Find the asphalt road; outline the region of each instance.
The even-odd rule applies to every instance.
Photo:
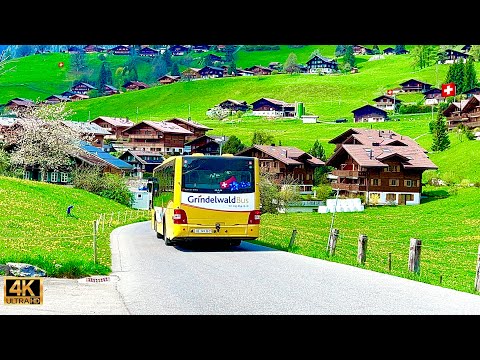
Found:
[[[117,315],[354,315],[461,315],[480,314],[480,295],[465,293],[345,265],[271,249],[244,242],[239,247],[227,248],[207,246],[185,247],[164,245],[163,240],[157,239],[148,222],[127,225],[113,231],[111,237],[112,259],[112,274],[107,277],[96,277],[76,280],[44,278],[44,303],[40,305],[8,305],[3,303],[3,280],[0,286],[1,293],[0,314]]]

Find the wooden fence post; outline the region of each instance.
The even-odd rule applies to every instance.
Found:
[[[295,239],[297,234],[297,230],[295,228],[292,232],[291,239],[290,237],[290,242],[288,248],[289,250],[293,247]]]
[[[339,230],[334,228],[331,233],[329,237],[329,239],[327,247],[327,251],[328,251],[330,256],[333,256],[335,253],[336,243],[338,238],[339,232]]]
[[[94,264],[98,263],[97,262],[97,238],[98,224],[98,220],[94,220],[93,223],[93,241],[94,259]]]
[[[410,241],[409,253],[408,266],[408,270],[412,272],[419,273],[420,271],[420,264],[421,244],[421,240],[419,239],[411,238]]]
[[[366,235],[360,234],[358,240],[358,246],[357,259],[358,263],[359,263],[363,265],[364,264],[366,260],[366,256],[367,242],[368,238]]]
[[[476,291],[480,291],[480,245],[479,245],[477,257],[476,275],[475,280],[475,289]]]
[[[392,254],[390,251],[388,254],[388,271],[391,271],[392,267]]]

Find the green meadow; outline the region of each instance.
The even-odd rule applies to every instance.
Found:
[[[392,130],[415,139],[426,150],[430,150],[432,139],[427,123],[438,114],[429,112],[421,114],[392,115],[392,122],[353,124],[352,110],[366,104],[373,104],[373,99],[412,77],[440,88],[448,69],[448,65],[436,65],[420,70],[413,69],[410,56],[402,55],[371,61],[369,56],[356,56],[359,73],[323,76],[302,74],[212,79],[153,86],[148,89],[69,103],[67,107],[75,112],[71,120],[87,121],[100,116],[127,117],[133,121],[169,119],[173,117],[189,118],[212,128],[207,134],[228,136],[235,135],[249,147],[254,131],[266,131],[273,136],[277,145],[295,146],[307,152],[318,139],[329,156],[335,147],[329,141],[351,127],[365,127],[382,130]],[[424,173],[424,184],[432,177],[439,177],[452,185],[442,187],[424,186],[422,202],[416,206],[367,207],[364,212],[335,214],[334,227],[340,229],[335,256],[326,255],[326,247],[333,214],[310,213],[262,215],[261,235],[256,243],[307,256],[334,261],[467,292],[475,293],[474,285],[479,236],[478,204],[480,200],[479,188],[470,184],[480,183],[480,141],[470,141],[452,132],[449,136],[452,144],[447,151],[427,154],[440,169]],[[122,218],[131,209],[77,189],[0,177],[0,211],[10,216],[0,218],[0,264],[8,261],[27,262],[45,268],[55,276],[77,277],[96,274],[108,274],[110,264],[109,231],[128,222],[146,220],[145,216]],[[14,97],[42,98],[68,90],[76,75],[70,64],[71,54],[43,54],[14,60],[7,65],[16,68],[0,77],[0,104]],[[303,102],[307,114],[319,115],[317,124],[303,124],[300,119],[267,119],[253,116],[231,117],[221,121],[208,118],[204,112],[226,99],[246,100],[250,104],[263,96],[290,102]],[[237,52],[237,66],[243,68],[254,65],[266,66],[273,61],[284,63],[290,52],[296,52],[300,64],[305,62],[316,48],[326,57],[333,57],[335,45],[312,45],[293,49],[283,44],[278,51]],[[114,214],[98,241],[99,263],[92,264],[92,223],[101,213]],[[407,269],[410,238],[422,240],[421,274],[412,274]],[[359,234],[368,235],[367,260],[363,266],[356,262],[357,243]],[[417,94],[398,94],[396,99],[406,102],[421,102],[424,96]],[[107,56],[112,68],[122,66],[127,57]],[[87,56],[92,68],[101,66],[98,56],[93,54]],[[75,203],[74,218],[65,217],[66,206]],[[288,247],[293,229],[298,231],[293,248]],[[348,118],[348,123],[333,123],[336,118]],[[147,60],[141,70],[145,75],[148,67]],[[60,60],[66,64],[62,69],[57,66]]]

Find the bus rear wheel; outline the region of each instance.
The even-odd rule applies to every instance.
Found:
[[[170,239],[167,238],[166,233],[166,224],[164,220],[163,225],[163,236],[165,244],[165,245],[170,246],[174,245],[174,242]]]

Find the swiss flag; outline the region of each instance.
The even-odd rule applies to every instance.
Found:
[[[456,88],[455,83],[451,82],[452,83],[442,84],[442,97],[456,96]]]
[[[392,94],[393,96],[393,91],[394,90],[391,89],[387,90],[387,95],[391,96]]]

